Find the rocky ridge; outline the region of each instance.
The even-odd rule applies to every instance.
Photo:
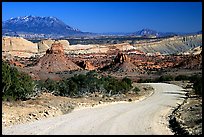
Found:
[[[191,51],[192,52],[197,52],[200,50],[196,47],[198,47],[202,46],[202,33],[197,35],[185,36],[181,37],[177,37],[162,39],[155,40],[153,41],[149,40],[137,41],[139,42],[132,45],[128,43],[112,44],[98,45],[100,44],[80,45],[81,44],[74,45],[70,45],[69,41],[67,40],[59,40],[57,41],[64,45],[63,46],[66,54],[73,54],[77,55],[81,54],[106,53],[108,54],[115,51],[115,50],[126,51],[130,51],[135,50],[143,52],[145,54],[163,54],[167,55],[172,54],[179,54]],[[3,40],[2,47],[3,55],[5,56],[9,54],[13,56],[29,57],[39,55],[41,56],[45,54],[46,50],[50,48],[51,46],[56,40],[49,39],[45,40],[41,40],[41,41],[37,43],[33,43],[22,38],[16,37],[2,37],[2,42]]]

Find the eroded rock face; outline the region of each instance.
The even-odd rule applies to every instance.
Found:
[[[132,63],[130,62],[130,58],[126,55],[121,52],[118,52],[118,53],[111,64],[107,66],[103,67],[106,68],[107,68],[111,71],[118,72],[133,72],[137,70],[137,66],[136,66]]]
[[[60,54],[64,55],[64,51],[63,46],[61,43],[53,43],[50,50],[49,48],[46,52],[48,54]]]
[[[57,40],[47,39],[49,40],[41,40],[41,41],[37,43],[39,51],[39,53],[43,53],[47,51],[49,49],[50,49],[53,43],[61,43],[62,44],[64,49],[66,50],[69,49],[69,42],[66,40],[59,40],[55,41]]]
[[[12,56],[27,57],[29,57],[33,55],[34,54],[38,53],[38,48],[37,44],[35,44],[27,40],[20,37],[2,37],[2,53],[9,54]]]
[[[130,58],[126,57],[128,56],[123,54],[124,53],[119,52],[118,53],[114,60],[114,63],[119,63],[130,62]]]
[[[84,69],[89,70],[95,70],[97,68],[95,67],[88,61],[82,61],[78,63],[77,64]]]

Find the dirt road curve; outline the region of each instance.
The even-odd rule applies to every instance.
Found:
[[[68,114],[57,117],[46,119],[25,124],[17,125],[7,128],[2,128],[2,134],[44,134],[48,135],[61,134],[98,134],[110,134],[141,135],[166,134],[164,135],[173,134],[168,127],[168,114],[180,103],[184,100],[183,98],[185,93],[181,88],[175,85],[162,83],[150,83],[155,89],[154,93],[149,97],[141,101],[126,103],[121,103],[106,105],[90,108],[74,110],[74,111]]]

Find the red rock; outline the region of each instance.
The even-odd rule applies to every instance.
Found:
[[[39,63],[38,61],[37,66],[34,66],[37,70],[45,72],[58,72],[74,70],[80,70],[81,68],[74,63],[65,56],[64,52],[63,45],[59,43],[54,43],[53,45],[52,43],[51,49],[49,49],[47,50],[45,55],[44,56],[40,58]]]
[[[77,64],[84,69],[89,70],[95,70],[97,68],[95,67],[88,61],[82,61],[78,63]]]

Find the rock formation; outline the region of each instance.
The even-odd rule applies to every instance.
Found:
[[[83,61],[76,63],[82,68],[88,70],[95,70],[97,68],[93,66],[90,62],[86,60],[87,61]]]
[[[176,66],[175,67],[183,68],[188,69],[202,69],[202,50],[201,53],[196,55],[194,55],[186,56],[186,58]]]
[[[123,54],[124,53],[119,52],[118,53],[114,60],[114,63],[119,63],[130,62],[130,58],[126,57],[128,56]]]
[[[59,72],[64,71],[77,70],[82,69],[74,63],[65,56],[64,51],[63,45],[60,43],[56,42],[52,44],[51,49],[49,49],[47,50],[45,55],[41,58],[37,64],[36,69],[40,70],[38,71],[49,72]]]
[[[35,44],[27,40],[20,37],[2,37],[2,54],[4,55],[8,54],[7,55],[23,57],[30,57],[34,54],[37,54],[38,52],[38,48],[37,44]]]
[[[133,72],[137,70],[137,68],[134,64],[130,62],[130,58],[126,55],[120,52],[118,52],[118,53],[111,64],[107,66],[104,67],[105,69],[108,68],[108,70],[118,72]]]
[[[58,42],[62,44],[64,49],[66,50],[69,49],[68,45],[69,47],[69,42],[66,40],[59,40],[55,41],[57,40],[48,39],[46,40],[41,40],[41,41],[37,43],[38,47],[39,54],[40,53],[45,53],[46,51],[46,50],[50,49],[53,43]]]

